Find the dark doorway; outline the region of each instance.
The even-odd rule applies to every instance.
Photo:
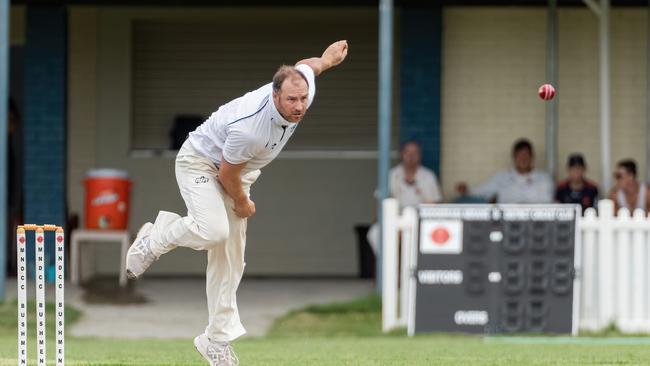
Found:
[[[8,274],[12,276],[16,274],[16,256],[15,229],[17,225],[22,224],[23,216],[23,140],[23,118],[24,114],[23,103],[24,77],[24,57],[23,46],[11,46],[10,50],[9,71],[9,115],[8,122],[9,126],[8,137],[8,180],[7,188],[8,208],[7,237],[5,242],[9,243],[7,249],[7,266]]]

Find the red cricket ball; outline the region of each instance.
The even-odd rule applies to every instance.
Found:
[[[555,90],[553,86],[549,84],[545,84],[539,87],[538,93],[541,99],[548,101],[549,100],[553,99],[553,98],[555,94]]]

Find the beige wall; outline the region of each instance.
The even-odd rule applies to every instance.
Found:
[[[543,9],[525,8],[462,8],[446,8],[443,19],[442,102],[442,123],[441,174],[445,197],[452,198],[455,183],[463,180],[472,185],[490,177],[495,171],[509,167],[509,148],[512,141],[521,136],[528,136],[536,146],[540,164],[544,164],[544,105],[536,96],[537,86],[544,80],[545,68],[545,13]]]
[[[25,6],[10,6],[10,31],[10,45],[23,45],[25,42],[25,23],[26,19]]]
[[[477,185],[496,171],[510,166],[509,151],[513,140],[521,136],[529,137],[536,146],[538,167],[545,168],[545,105],[536,95],[537,87],[545,81],[546,15],[544,8],[446,8],[444,15],[442,129],[442,181],[447,197],[453,197],[454,184],[461,180]],[[600,161],[598,43],[598,25],[595,16],[585,8],[560,8],[559,13],[559,81],[557,86],[559,106],[558,147],[557,158],[561,177],[567,155],[572,152],[584,152],[590,167],[590,177],[599,182],[601,178]],[[646,118],[646,10],[641,8],[621,8],[612,10],[612,164],[624,157],[635,157],[641,168],[641,177],[645,176]]]
[[[133,180],[130,230],[136,230],[145,220],[153,220],[159,208],[184,214],[185,209],[176,185],[173,169],[173,156],[149,157],[135,157],[130,155],[131,88],[131,38],[130,28],[132,19],[143,17],[204,19],[218,16],[242,16],[243,10],[183,10],[73,7],[70,14],[69,103],[69,211],[83,214],[83,191],[81,183],[85,170],[95,167],[110,167],[128,170]],[[374,207],[372,196],[376,178],[376,160],[372,157],[348,158],[292,158],[281,155],[264,173],[251,192],[259,210],[249,225],[247,248],[247,274],[308,274],[355,275],[357,271],[356,239],[352,228],[357,223],[372,220]],[[151,269],[152,273],[204,274],[205,254],[185,249],[179,249],[165,256]],[[99,272],[116,272],[118,255],[116,246],[97,246],[95,260]]]
[[[559,152],[560,163],[564,163],[567,155],[574,151],[584,152],[590,165],[590,175],[597,181],[601,180],[599,89],[598,24],[596,19],[588,10],[568,9],[561,12],[559,21],[560,27],[560,81]],[[611,60],[612,150],[611,158],[613,166],[620,159],[631,157],[639,163],[640,177],[645,177],[646,122],[646,28],[647,10],[628,8],[616,9],[612,12]]]
[[[640,166],[640,177],[646,177],[646,163],[645,154],[647,141],[646,122],[646,116],[647,94],[646,90],[647,74],[647,54],[646,50],[647,40],[647,9],[636,10],[621,10],[613,12],[612,27],[612,54],[617,56],[612,58],[612,116],[613,132],[613,143],[612,154],[613,162],[622,158],[631,157],[635,158]]]
[[[453,197],[453,183],[463,180],[476,185],[498,170],[510,167],[509,152],[512,141],[522,135],[531,138],[536,147],[539,167],[546,165],[544,143],[545,105],[536,95],[537,87],[545,80],[546,18],[543,8],[452,8],[444,11],[441,175],[446,197]],[[69,153],[68,192],[70,211],[83,213],[83,173],[91,167],[114,167],[128,170],[134,179],[130,226],[134,231],[144,220],[152,220],[159,208],[180,212],[184,209],[173,178],[173,157],[136,158],[129,155],[130,102],[130,21],[137,17],[177,17],[181,15],[194,19],[214,16],[214,10],[163,10],[73,7],[70,14],[69,103]],[[367,222],[372,216],[372,199],[370,193],[375,185],[375,159],[290,159],[285,157],[277,160],[265,172],[252,191],[260,210],[249,226],[247,269],[250,274],[305,273],[352,274],[356,271],[355,239],[351,227],[357,222]],[[598,38],[596,18],[587,10],[582,8],[561,8],[559,15],[559,130],[558,163],[562,167],[569,152],[580,151],[586,155],[594,180],[600,180],[598,85]],[[645,147],[646,11],[624,7],[612,11],[612,162],[624,157],[635,157],[645,173]],[[152,272],[202,273],[205,261],[201,253],[179,250],[163,258]],[[107,272],[116,269],[116,251],[109,249],[99,249],[96,256],[100,270]],[[289,185],[287,175],[295,178]]]

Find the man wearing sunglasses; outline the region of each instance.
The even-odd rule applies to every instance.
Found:
[[[610,191],[609,197],[615,204],[615,209],[617,213],[620,208],[626,208],[631,211],[637,209],[641,209],[647,212],[650,208],[650,196],[646,183],[639,183],[637,179],[637,167],[635,161],[631,159],[627,159],[618,162],[614,174],[615,184],[614,188]]]

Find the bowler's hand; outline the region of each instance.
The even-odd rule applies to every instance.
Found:
[[[247,200],[240,203],[235,203],[235,207],[234,210],[237,216],[241,218],[246,218],[250,217],[255,214],[256,211],[255,204],[252,200],[248,199]]]
[[[321,58],[327,62],[331,67],[336,66],[343,62],[347,55],[348,51],[348,44],[346,40],[342,40],[334,43],[329,46],[324,52]]]

